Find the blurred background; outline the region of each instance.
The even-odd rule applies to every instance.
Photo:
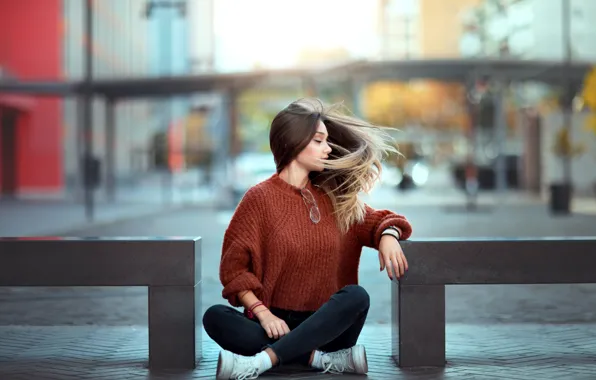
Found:
[[[299,96],[316,96],[327,102],[344,102],[355,114],[382,125],[400,129],[394,137],[405,158],[391,157],[386,161],[383,186],[392,189],[386,194],[405,191],[475,196],[484,192],[512,190],[549,202],[553,210],[566,213],[573,208],[572,196],[594,198],[596,190],[596,129],[590,105],[594,106],[596,86],[590,65],[596,61],[596,29],[588,27],[596,12],[596,3],[586,0],[347,0],[302,1],[166,0],[94,1],[70,0],[0,0],[0,145],[0,193],[3,209],[16,200],[63,200],[86,208],[86,221],[97,218],[96,204],[144,203],[167,208],[173,203],[205,203],[231,208],[249,186],[267,177],[274,169],[268,145],[268,126],[275,113]]]
[[[270,176],[276,170],[269,150],[268,129],[273,116],[294,99],[308,95],[346,104],[356,115],[397,130],[391,133],[404,157],[387,157],[380,185],[365,197],[373,206],[394,209],[413,219],[416,237],[593,235],[596,227],[596,39],[596,0],[199,0],[0,0],[0,236],[56,235],[85,236],[123,236],[188,235],[204,237],[206,305],[220,301],[217,271],[222,234],[240,197],[252,185]],[[362,263],[367,285],[386,280],[376,271],[376,254]],[[517,307],[515,302],[490,302],[490,307]],[[14,318],[25,318],[14,297],[13,303]],[[68,317],[60,303],[56,318]],[[97,307],[92,319],[108,307]],[[539,300],[535,293],[528,293],[528,300]],[[591,304],[583,298],[587,314]]]

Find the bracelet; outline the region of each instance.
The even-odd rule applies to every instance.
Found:
[[[257,307],[263,304],[259,301],[248,307],[248,308],[246,311],[247,316],[252,319],[254,316],[253,310]]]
[[[249,291],[242,291],[238,293],[238,298],[241,299],[247,294],[248,294]]]
[[[252,311],[255,309],[259,306],[266,306],[260,301],[259,301],[254,304],[250,306],[246,312],[246,313],[248,317],[249,318],[251,319],[259,312],[255,313]]]
[[[400,240],[398,232],[391,229],[386,229],[381,235],[381,237],[385,235],[389,235],[394,237],[395,239],[399,241]]]
[[[254,319],[254,317],[260,313],[265,311],[268,310],[265,306],[265,308],[265,309],[255,312],[253,312],[249,310],[246,313],[247,317],[250,319]],[[258,305],[260,306],[264,306],[265,305]]]
[[[401,239],[401,233],[400,229],[394,226],[390,226],[387,228],[395,231],[398,233],[398,240]]]
[[[262,305],[264,304],[260,301],[255,302],[253,305],[252,304],[249,308],[250,311],[254,310],[257,307],[261,305]]]

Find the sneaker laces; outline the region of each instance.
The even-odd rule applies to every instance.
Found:
[[[346,371],[354,371],[354,368],[350,360],[351,356],[351,349],[346,349],[338,351],[329,353],[324,353],[321,360],[324,370],[322,373],[340,374]]]
[[[232,374],[232,379],[241,380],[253,380],[258,378],[259,374],[259,367],[257,364],[255,367],[255,357],[243,357],[235,354],[234,361],[234,369],[239,368],[243,370],[237,372],[234,370]]]

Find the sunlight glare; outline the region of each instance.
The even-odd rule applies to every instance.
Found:
[[[300,1],[288,0],[218,0],[216,13],[215,32],[233,56],[241,56],[245,59],[250,58],[253,62],[268,67],[281,67],[293,65],[301,51],[310,48],[325,49],[347,47],[351,45],[366,45],[374,30],[374,2],[363,0],[304,0]]]

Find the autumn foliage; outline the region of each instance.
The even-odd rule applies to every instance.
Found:
[[[372,83],[365,88],[363,96],[363,110],[366,118],[379,125],[402,128],[411,125],[417,125],[425,127],[443,129],[460,129],[468,124],[468,117],[466,107],[466,96],[464,87],[460,84],[445,83],[429,81],[422,81],[418,82],[380,82]]]
[[[591,112],[587,119],[586,128],[591,131],[596,135],[596,67],[594,67],[587,75],[585,79],[583,88],[582,93],[582,98],[584,103],[588,108]]]

